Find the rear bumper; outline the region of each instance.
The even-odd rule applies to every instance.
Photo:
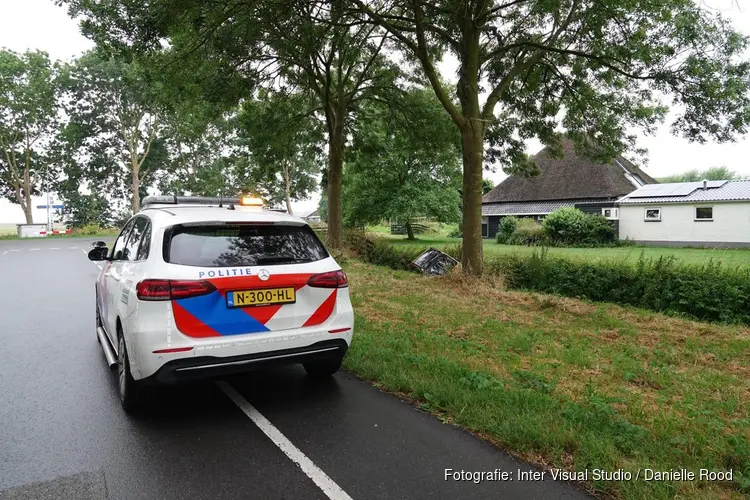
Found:
[[[227,357],[205,356],[175,359],[166,363],[153,374],[142,381],[148,384],[163,385],[173,384],[185,381],[196,380],[229,375],[248,371],[269,365],[305,363],[315,361],[342,359],[348,350],[348,343],[342,339],[333,339],[319,342],[303,347],[270,351]]]

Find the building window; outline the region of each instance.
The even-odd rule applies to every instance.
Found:
[[[482,216],[481,220],[482,228],[482,236],[486,238],[489,237],[488,230],[488,216]]]
[[[695,220],[700,221],[713,221],[713,207],[695,207]]]
[[[619,209],[610,207],[611,208],[602,208],[602,215],[606,218],[611,220],[615,220],[619,218]]]
[[[661,219],[661,209],[659,208],[646,208],[645,211],[645,221],[660,221]]]

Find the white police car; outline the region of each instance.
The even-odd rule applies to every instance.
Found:
[[[120,398],[126,411],[139,406],[145,386],[234,373],[267,363],[302,363],[310,376],[328,376],[338,370],[352,339],[353,315],[346,275],[308,225],[297,217],[263,208],[258,198],[228,199],[192,197],[153,196],[145,198],[143,210],[128,221],[110,250],[100,241],[89,251],[89,259],[105,263],[96,283],[96,332],[110,366],[118,366]]]

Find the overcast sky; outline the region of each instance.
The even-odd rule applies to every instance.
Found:
[[[47,51],[52,59],[71,59],[94,45],[81,35],[76,22],[68,17],[65,8],[57,7],[52,0],[0,0],[0,46],[21,52],[31,48]],[[647,173],[655,178],[694,168],[704,168],[723,165],[750,177],[750,137],[739,138],[736,143],[698,145],[670,135],[668,124],[664,125],[654,137],[643,137],[639,144],[649,150],[648,164],[644,166]],[[750,0],[703,0],[705,4],[722,12],[733,21],[737,29],[750,35]],[[0,223],[23,222],[23,216],[20,208],[0,200]],[[319,196],[311,200],[295,203],[293,208],[298,212],[310,211],[316,207]],[[484,174],[496,183],[505,177],[502,171]],[[42,210],[35,212],[35,221],[44,222],[46,215]],[[529,153],[536,153],[539,146],[535,143],[529,145]],[[452,69],[450,64],[444,64],[441,68]]]

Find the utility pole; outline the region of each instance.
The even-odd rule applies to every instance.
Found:
[[[51,195],[48,191],[47,194],[47,235],[52,234],[51,213],[52,199]]]

